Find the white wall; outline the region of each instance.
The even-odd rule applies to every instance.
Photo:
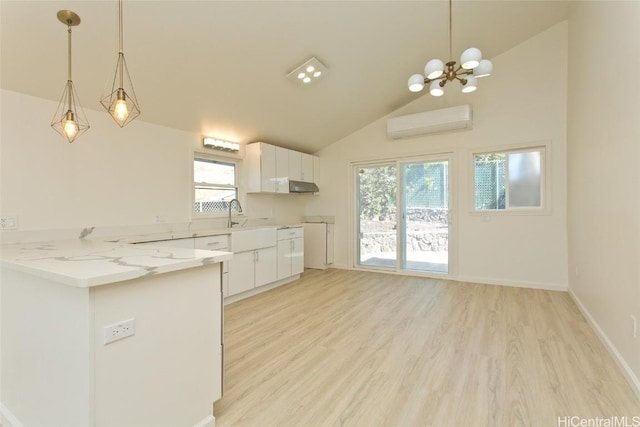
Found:
[[[133,122],[122,130],[104,113],[86,110],[91,128],[71,145],[48,126],[57,103],[8,91],[2,91],[1,172],[2,215],[18,215],[20,229],[25,230],[93,226],[140,224],[153,222],[155,214],[165,215],[168,221],[187,220],[189,213],[189,149],[195,135],[141,122]]]
[[[640,335],[633,339],[631,315],[640,321],[640,188],[640,84],[635,75],[640,68],[640,2],[577,2],[572,4],[570,16],[568,110],[568,192],[569,198],[568,229],[570,289],[596,328],[617,354],[640,395]],[[631,72],[612,73],[618,67]]]
[[[0,215],[5,216],[17,216],[20,230],[74,229],[91,226],[111,227],[154,224],[156,214],[164,216],[167,224],[187,224],[190,220],[192,150],[202,150],[200,135],[151,124],[138,120],[120,129],[104,111],[85,110],[92,128],[71,144],[50,128],[49,124],[57,106],[56,102],[33,97],[11,91],[1,90],[0,175]],[[277,196],[248,195],[244,206],[249,218],[268,217],[270,222],[297,222],[303,212],[304,196],[293,195]],[[227,220],[220,220],[219,225],[225,225]]]
[[[458,227],[458,278],[462,280],[563,289],[567,288],[566,232],[566,120],[567,22],[563,22],[493,59],[494,75],[480,80],[478,90],[471,94],[460,94],[456,84],[449,83],[443,98],[434,98],[427,94],[319,152],[322,168],[319,197],[313,199],[306,210],[308,215],[335,215],[335,249],[336,265],[351,268],[354,236],[349,230],[350,178],[350,162],[448,152],[454,153],[454,178],[457,184],[455,221]],[[478,214],[471,214],[473,194],[470,175],[472,150],[540,142],[550,144],[551,212],[547,215],[494,215],[489,222],[483,222]],[[470,102],[474,107],[474,130],[446,134],[416,137],[393,141],[386,136],[386,121],[390,117],[425,111]],[[531,64],[551,64],[544,72]],[[399,91],[408,89],[399,86]]]

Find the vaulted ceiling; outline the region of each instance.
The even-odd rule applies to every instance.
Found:
[[[448,3],[443,1],[124,1],[124,51],[142,111],[141,120],[191,132],[242,142],[264,141],[312,153],[423,95],[407,91],[407,76],[423,71],[425,62],[433,57],[448,60]],[[101,110],[99,100],[109,85],[117,55],[117,1],[19,1],[2,0],[0,4],[1,32],[1,88],[58,101],[66,80],[66,28],[55,18],[58,10],[69,9],[81,16],[82,24],[73,29],[73,80],[85,109]],[[476,46],[490,59],[568,17],[568,1],[453,1],[453,60],[467,47]],[[324,79],[309,87],[300,87],[285,78],[287,73],[314,55],[330,69]]]

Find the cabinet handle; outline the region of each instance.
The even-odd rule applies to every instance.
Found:
[[[211,242],[206,244],[209,246],[217,246],[221,244],[220,242]]]
[[[259,263],[259,252],[255,252],[255,262],[258,263]]]

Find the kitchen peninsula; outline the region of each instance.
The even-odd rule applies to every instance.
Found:
[[[214,426],[213,404],[222,394],[222,317],[221,262],[231,259],[232,254],[227,252],[142,245],[75,239],[40,243],[16,243],[1,246],[1,364],[3,417],[14,417],[24,425],[99,426],[123,425],[150,426]]]

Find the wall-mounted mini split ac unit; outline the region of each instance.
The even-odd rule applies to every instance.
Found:
[[[468,129],[472,129],[473,123],[472,106],[469,104],[464,105],[393,118],[390,118],[387,123],[387,131],[390,138],[396,139],[413,136],[440,133],[458,130]]]

